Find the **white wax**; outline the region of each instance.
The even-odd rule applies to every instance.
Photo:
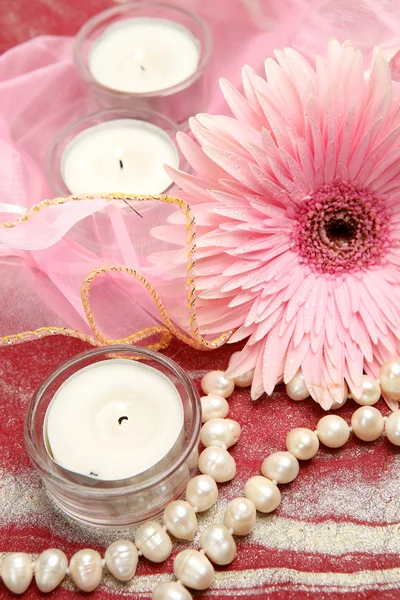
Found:
[[[103,480],[116,480],[128,478],[143,472],[156,464],[167,455],[177,440],[183,428],[183,406],[178,392],[169,379],[157,370],[135,361],[120,359],[109,359],[84,368],[68,378],[56,393],[46,412],[44,435],[47,447],[56,463],[72,472]]]
[[[133,18],[120,21],[110,26],[93,45],[89,54],[89,68],[94,78],[106,87],[125,92],[136,93],[156,92],[173,86],[183,81],[192,75],[198,67],[200,55],[200,44],[185,27],[173,21],[147,17],[149,18]]]
[[[63,153],[61,163],[61,173],[67,187],[72,194],[95,193],[158,194],[169,188],[171,180],[164,170],[164,164],[179,167],[179,155],[176,147],[165,131],[149,122],[133,119],[117,119],[99,124],[82,131],[67,145]]]

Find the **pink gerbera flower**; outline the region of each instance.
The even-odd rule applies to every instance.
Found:
[[[300,368],[311,396],[327,410],[334,402],[342,403],[346,381],[354,395],[360,396],[363,371],[378,377],[380,365],[400,351],[400,104],[393,96],[389,65],[382,51],[376,51],[370,73],[365,75],[362,55],[348,43],[341,45],[335,40],[329,42],[327,61],[317,56],[315,69],[293,49],[275,52],[276,60],[266,59],[266,82],[248,67],[243,68],[244,97],[226,81],[221,82],[222,91],[235,117],[199,115],[189,123],[198,144],[182,133],[179,138],[181,149],[196,172],[195,176],[169,169],[183,191],[177,194],[190,203],[196,216],[198,241],[196,271],[200,302],[199,318],[207,334],[235,328],[232,343],[247,338],[244,349],[231,365],[229,375],[234,377],[255,367],[251,398],[272,393],[278,381],[289,382]],[[173,240],[174,230],[171,225],[158,230],[160,236]]]

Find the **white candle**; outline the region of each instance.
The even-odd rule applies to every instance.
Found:
[[[183,423],[183,407],[178,391],[167,377],[155,369],[139,362],[122,359],[111,359],[85,367],[67,379],[56,393],[47,410],[44,429],[46,447],[55,462],[70,471],[100,480],[120,480],[142,473],[155,465],[169,453],[182,433]]]
[[[200,57],[200,44],[185,27],[169,19],[145,18],[138,17],[120,21],[110,26],[92,46],[89,56],[89,68],[94,78],[105,87],[129,93],[147,93],[156,92],[173,86],[190,77],[197,69]]]
[[[61,173],[67,187],[72,194],[94,193],[158,194],[166,190],[172,182],[164,170],[164,164],[179,167],[179,155],[176,147],[167,133],[157,126],[145,121],[133,119],[115,119],[90,127],[80,133],[66,146],[61,159]]]

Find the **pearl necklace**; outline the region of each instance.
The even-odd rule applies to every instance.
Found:
[[[98,552],[91,549],[80,550],[72,556],[69,565],[66,555],[59,549],[48,549],[41,553],[34,563],[26,553],[13,553],[4,559],[1,568],[1,577],[7,588],[15,594],[25,593],[34,577],[40,592],[49,592],[55,589],[68,573],[81,591],[92,592],[100,583],[105,566],[118,581],[127,581],[134,577],[140,555],[156,563],[165,561],[172,553],[172,543],[167,531],[179,539],[193,540],[197,527],[196,513],[206,511],[216,502],[218,494],[217,483],[230,481],[236,474],[236,463],[227,450],[238,441],[241,431],[239,423],[227,418],[229,407],[227,400],[236,386],[245,388],[252,384],[253,370],[232,380],[226,378],[224,371],[213,371],[206,374],[200,383],[205,395],[201,399],[203,425],[199,436],[205,448],[199,457],[198,465],[201,473],[189,481],[186,491],[186,500],[173,501],[165,509],[163,515],[164,526],[155,521],[146,522],[137,529],[134,543],[128,540],[117,540],[107,548],[103,560]],[[229,503],[224,515],[223,524],[215,524],[205,528],[200,537],[200,550],[186,549],[177,554],[174,560],[174,574],[177,580],[157,585],[152,594],[152,600],[191,600],[192,596],[187,589],[204,590],[212,584],[214,577],[214,564],[224,566],[230,564],[236,556],[236,546],[233,535],[242,536],[251,532],[255,526],[257,510],[263,513],[273,512],[280,504],[281,496],[278,485],[292,482],[298,475],[301,461],[313,458],[318,453],[320,442],[329,448],[339,448],[347,442],[352,431],[362,441],[375,441],[385,432],[388,440],[396,446],[400,446],[400,409],[385,417],[373,406],[380,397],[381,387],[389,399],[400,399],[400,366],[398,361],[390,361],[382,366],[379,382],[364,374],[361,398],[353,398],[362,406],[353,413],[350,427],[342,417],[330,414],[320,418],[315,431],[302,427],[291,430],[286,436],[286,451],[275,452],[263,460],[260,475],[253,476],[245,484],[243,497],[236,498]],[[300,371],[287,386],[288,395],[296,401],[308,396],[303,377]]]

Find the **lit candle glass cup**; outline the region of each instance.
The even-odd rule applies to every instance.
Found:
[[[33,464],[38,471],[50,496],[63,511],[73,518],[98,526],[119,527],[130,526],[159,516],[169,502],[182,496],[189,480],[196,473],[201,416],[199,397],[189,377],[176,363],[162,355],[142,348],[119,346],[111,346],[91,350],[75,357],[64,363],[45,380],[35,394],[28,409],[25,422],[25,442],[27,451]],[[113,479],[108,472],[107,479],[99,480],[97,474],[82,474],[78,469],[72,471],[55,461],[49,441],[49,432],[57,433],[50,421],[52,412],[62,394],[75,378],[76,383],[83,373],[97,372],[114,364],[123,365],[124,359],[131,359],[126,361],[126,367],[144,371],[147,376],[169,383],[182,404],[182,426],[173,445],[161,459],[144,471],[123,479]],[[113,434],[108,426],[104,436],[104,417],[110,414],[113,419],[116,404],[121,401],[121,391],[116,380],[116,391],[107,398],[101,397],[85,414],[93,414],[94,433],[88,429],[88,437],[106,442]],[[114,424],[116,428],[130,427],[127,419],[135,420],[135,392],[132,388],[133,403],[124,403],[122,419]],[[77,443],[92,443],[77,436]],[[84,409],[85,396],[83,392],[82,405]],[[155,432],[154,439],[155,446],[158,439]],[[111,440],[111,450],[116,449],[112,445],[115,441]],[[122,471],[119,464],[116,472]],[[123,469],[130,468],[128,462]]]
[[[178,125],[166,117],[153,111],[144,109],[140,110],[117,109],[97,112],[68,125],[64,130],[60,132],[49,149],[47,157],[47,170],[49,181],[56,194],[63,196],[85,193],[101,193],[156,194],[167,192],[173,183],[164,170],[164,164],[185,169],[184,161],[175,141]]]
[[[91,97],[100,108],[150,108],[171,118],[184,128],[189,117],[206,109],[209,91],[207,71],[212,52],[212,38],[209,28],[201,18],[181,6],[148,1],[137,1],[104,11],[87,22],[77,35],[74,54],[80,76],[88,84]]]

